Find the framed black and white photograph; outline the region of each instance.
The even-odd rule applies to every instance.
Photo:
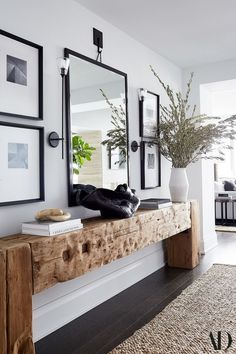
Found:
[[[159,150],[157,145],[147,141],[142,141],[141,144],[141,189],[147,189],[159,187],[161,184],[161,159]]]
[[[43,119],[43,48],[36,44],[26,40],[4,31],[0,29],[0,114],[2,115],[41,120]]]
[[[44,128],[40,127],[15,124],[14,123],[0,122],[0,159],[1,163],[0,176],[0,206],[34,202],[40,201],[44,201]]]
[[[109,169],[116,170],[122,169],[126,168],[126,162],[122,157],[121,151],[120,150],[118,146],[117,148],[113,149],[109,148],[108,151],[109,165]]]
[[[146,138],[152,138],[156,136],[159,122],[159,95],[156,94],[149,91],[148,90],[146,95],[143,99],[139,101],[139,106],[140,128],[140,136]]]

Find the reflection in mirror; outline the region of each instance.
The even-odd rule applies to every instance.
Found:
[[[103,64],[94,61],[88,58],[66,49],[65,53],[70,59],[70,67],[66,85],[68,139],[70,143],[69,148],[68,160],[69,176],[70,183],[69,188],[69,204],[74,205],[72,194],[75,189],[77,184],[90,184],[96,187],[101,187],[111,189],[115,189],[118,184],[128,183],[128,163],[127,142],[128,138],[127,129],[127,81],[126,74],[120,72]]]

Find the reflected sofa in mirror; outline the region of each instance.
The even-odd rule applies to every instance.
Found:
[[[66,118],[67,126],[68,178],[69,206],[77,205],[75,198],[75,194],[79,184],[87,184],[92,185],[98,188],[106,188],[114,190],[119,184],[128,183],[129,176],[128,145],[128,125],[127,92],[127,74],[68,49],[65,49],[65,57],[69,57],[70,61],[69,73],[66,77]]]

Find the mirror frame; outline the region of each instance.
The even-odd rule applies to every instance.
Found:
[[[73,163],[72,154],[71,131],[71,118],[70,95],[70,67],[68,73],[65,77],[65,103],[66,125],[66,137],[67,159],[67,169],[68,191],[68,203],[69,207],[78,206],[75,199],[75,191],[74,187],[77,184],[73,184]],[[127,141],[127,184],[129,185],[130,176],[129,175],[129,133],[128,110],[128,83],[127,74],[114,68],[102,63],[81,54],[67,48],[64,48],[64,55],[67,59],[71,55],[86,61],[110,71],[123,76],[125,83],[125,93],[126,105],[125,109],[126,113]]]

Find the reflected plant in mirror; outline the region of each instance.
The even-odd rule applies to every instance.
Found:
[[[111,110],[111,121],[112,129],[109,129],[107,133],[107,139],[101,142],[103,145],[107,146],[107,149],[110,154],[110,159],[112,156],[113,151],[114,152],[113,156],[116,156],[116,161],[113,161],[114,165],[119,165],[119,167],[124,167],[127,160],[127,146],[126,123],[126,113],[121,103],[118,108],[110,101],[104,91],[100,89],[101,92]],[[111,165],[110,163],[110,168],[112,168]]]
[[[77,135],[73,135],[72,139],[73,159],[73,173],[77,175],[80,173],[80,170],[86,161],[91,161],[93,151],[97,149],[93,147],[83,140],[81,136]]]

